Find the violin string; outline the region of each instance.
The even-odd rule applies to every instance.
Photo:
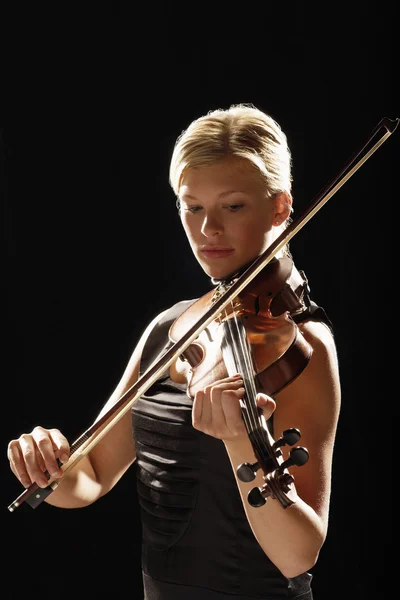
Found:
[[[239,322],[236,314],[234,314],[233,321],[236,329],[237,337],[240,347],[239,349],[237,344],[233,347],[235,347],[237,355],[244,359],[243,368],[245,375],[244,382],[247,396],[250,401],[248,407],[251,415],[255,423],[255,411],[256,405],[255,403],[256,391],[252,366],[252,362],[243,332],[242,327],[239,326]],[[230,329],[232,334],[232,338],[235,338],[232,327],[232,320],[230,320]]]
[[[230,341],[230,345],[236,355],[236,363],[235,367],[238,372],[243,371],[242,375],[246,392],[244,401],[247,411],[242,411],[246,427],[250,434],[250,425],[253,425],[252,432],[261,452],[263,443],[262,437],[260,433],[263,429],[260,415],[255,401],[257,392],[255,384],[253,365],[249,350],[247,338],[242,321],[240,321],[240,325],[235,311],[233,311],[236,337],[233,330],[232,321],[228,316],[225,310],[227,327],[229,332]],[[240,361],[241,357],[244,358],[244,362],[241,366],[238,370],[237,365]],[[239,348],[236,339],[241,346]]]
[[[232,361],[231,368],[232,371],[240,372],[243,378],[243,374],[241,371],[245,369],[240,368],[238,364],[238,354],[229,318],[226,309],[225,311],[225,333],[228,333],[229,342],[228,347],[230,350],[230,357]],[[252,429],[250,415],[249,411],[242,408],[242,412],[246,428],[249,434],[251,433]],[[245,408],[248,406],[244,400]],[[236,354],[236,360],[234,359]]]
[[[259,454],[262,455],[263,441],[261,433],[263,430],[261,419],[256,403],[256,397],[257,391],[255,385],[253,363],[250,354],[247,337],[242,320],[237,318],[235,311],[233,319],[237,336],[242,350],[239,354],[237,346],[234,346],[238,357],[243,357],[245,361],[243,365],[243,370],[246,371],[246,377],[244,380],[244,386],[246,391],[245,400],[246,407],[253,418],[253,427],[252,431],[253,435],[253,444],[257,446]],[[232,322],[231,320],[229,325],[231,336],[234,337]]]
[[[256,402],[257,391],[255,383],[255,378],[254,367],[248,340],[246,332],[242,320],[239,321],[235,312],[234,317],[234,321],[241,346],[241,355],[245,359],[248,376],[247,377],[247,386],[245,385],[247,396],[251,399],[249,407],[254,419],[255,424],[256,422],[256,428],[262,427],[262,421]]]

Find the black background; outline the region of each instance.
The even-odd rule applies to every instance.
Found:
[[[133,466],[110,494],[88,508],[68,511],[42,504],[35,510],[24,504],[12,514],[6,508],[23,490],[9,470],[6,454],[7,441],[38,425],[59,427],[73,442],[92,422],[119,379],[139,335],[154,315],[180,298],[194,298],[209,290],[209,283],[192,256],[180,225],[167,177],[174,140],[195,116],[238,102],[251,102],[277,119],[287,133],[294,160],[294,204],[296,216],[339,171],[364,142],[382,117],[400,118],[399,95],[395,92],[399,53],[397,20],[384,3],[336,3],[321,10],[304,2],[231,4],[225,3],[140,5],[111,3],[41,4],[2,12],[1,107],[0,131],[1,187],[4,203],[2,426],[2,524],[3,574],[0,593],[2,599],[70,597],[110,598],[141,597],[140,530]],[[297,266],[307,273],[314,299],[325,307],[335,327],[341,370],[343,401],[335,453],[329,534],[314,571],[314,600],[394,598],[390,560],[396,544],[396,522],[392,513],[398,408],[397,379],[397,221],[400,133],[398,129],[290,242]]]

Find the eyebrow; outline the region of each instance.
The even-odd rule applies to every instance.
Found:
[[[246,192],[243,190],[226,190],[228,191],[221,192],[218,196],[218,198],[222,198],[232,194],[239,193],[245,194]],[[181,196],[179,197],[184,198],[186,198],[192,200],[197,200],[197,198],[189,194],[185,193]]]

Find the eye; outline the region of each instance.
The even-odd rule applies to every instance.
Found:
[[[184,208],[185,211],[191,213],[196,213],[201,210],[202,207],[200,206],[194,205],[188,206],[187,204]]]
[[[230,212],[236,212],[240,210],[240,209],[244,207],[244,204],[231,204],[227,207]]]

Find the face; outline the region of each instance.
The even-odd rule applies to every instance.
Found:
[[[256,259],[273,241],[281,231],[277,226],[282,224],[290,211],[285,193],[268,198],[261,175],[242,158],[230,157],[209,166],[191,169],[184,175],[179,193],[182,223],[192,249],[196,258],[207,275],[219,279],[225,277]]]

